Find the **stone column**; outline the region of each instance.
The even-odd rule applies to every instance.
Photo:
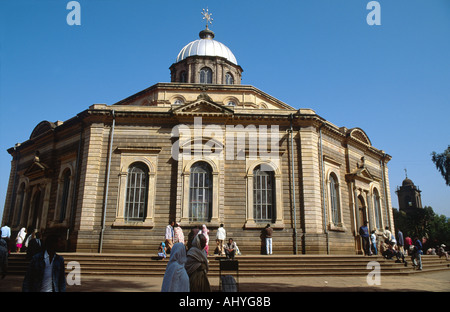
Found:
[[[301,159],[300,162],[303,194],[304,216],[304,228],[305,252],[314,254],[321,253],[326,253],[326,238],[324,232],[322,203],[321,198],[321,187],[319,155],[318,145],[319,141],[317,130],[313,125],[299,129]]]

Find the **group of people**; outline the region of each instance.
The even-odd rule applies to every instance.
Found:
[[[450,260],[450,257],[449,252],[446,251],[446,246],[445,244],[441,244],[439,247],[439,245],[435,247],[436,248],[430,247],[427,251],[427,255],[437,255],[440,257],[438,258],[445,257],[447,261]]]
[[[186,241],[182,230],[180,224],[173,221],[170,221],[166,227],[164,241],[159,244],[158,251],[158,256],[165,258],[170,253],[175,243],[184,243],[189,250],[192,245],[192,241],[197,235],[201,234],[205,237],[206,241],[205,251],[208,256],[210,253],[209,247],[210,237],[210,231],[205,224],[192,228]],[[216,234],[216,247],[213,253],[219,255],[224,255],[228,258],[234,258],[240,251],[237,245],[231,237],[226,243],[226,231],[222,223],[220,224]]]
[[[27,234],[26,228],[21,228],[17,235],[15,240],[17,253],[26,251],[26,258],[29,263],[23,282],[22,288],[23,292],[64,292],[66,288],[66,283],[64,258],[56,253],[59,243],[59,236],[48,234],[43,242],[40,234],[37,230],[32,230]],[[1,228],[0,249],[0,270],[1,278],[6,277],[8,262],[8,257],[11,251],[10,247],[11,231],[7,223]]]
[[[23,247],[27,247],[28,242],[31,236],[29,234],[27,237],[27,232],[26,228],[22,227],[16,236],[15,241],[16,253],[22,252],[20,251],[23,250]],[[6,243],[8,247],[8,252],[10,252],[11,230],[7,223],[1,229],[1,239],[3,239]]]
[[[207,258],[207,245],[209,238],[207,228],[203,229],[196,228],[195,235],[192,240],[185,246],[184,237],[182,241],[179,240],[180,236],[175,237],[174,223],[172,220],[166,228],[165,242],[160,245],[164,245],[165,250],[161,252],[161,246],[158,252],[169,253],[170,257],[166,269],[161,288],[161,292],[210,292],[211,290],[207,275],[209,270],[209,266]]]
[[[405,260],[405,256],[410,256],[412,261],[413,267],[419,270],[422,270],[422,265],[423,245],[421,239],[417,237],[413,239],[407,235],[405,238],[401,230],[398,230],[396,237],[387,226],[381,234],[381,239],[379,246],[377,243],[377,235],[375,231],[369,232],[366,221],[363,226],[360,227],[359,232],[362,239],[364,254],[369,256],[378,254],[378,246],[383,257],[387,259],[392,259],[396,258],[396,262],[403,262],[407,267],[407,261]],[[437,253],[440,257],[445,256],[448,261],[449,258],[448,252],[445,251],[445,245],[441,245],[438,249]]]
[[[171,220],[165,230],[165,241],[161,243],[157,253],[163,257],[170,254],[162,284],[161,292],[210,292],[211,290],[207,275],[209,266],[207,257],[209,253],[209,236],[210,232],[205,225],[193,228],[189,233],[186,244],[179,224],[177,224]],[[240,254],[239,248],[231,237],[226,244],[226,231],[222,223],[216,232],[216,242],[217,246],[214,253],[220,255],[224,254],[228,259],[233,260],[236,254]]]

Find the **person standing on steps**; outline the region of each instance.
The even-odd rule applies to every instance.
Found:
[[[223,226],[225,225],[221,224],[220,223],[220,227],[217,230],[216,239],[218,254],[221,255],[223,254],[223,250],[224,242],[226,238],[226,231]]]
[[[369,231],[367,225],[367,221],[364,221],[364,225],[361,226],[359,230],[359,233],[362,239],[364,253],[366,256],[370,256],[371,254],[370,248]]]
[[[272,253],[272,240],[273,230],[270,226],[270,224],[267,224],[264,230],[264,236],[265,240],[266,252],[267,255],[271,255]]]
[[[170,251],[173,245],[174,241],[174,223],[176,223],[172,220],[170,220],[168,225],[166,227],[165,234],[165,238],[166,252],[170,254]]]
[[[22,292],[66,292],[66,284],[65,271],[64,258],[56,253],[59,245],[59,238],[55,235],[50,235],[45,239],[43,251],[34,255],[28,267],[23,283]]]

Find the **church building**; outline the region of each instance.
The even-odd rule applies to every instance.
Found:
[[[36,125],[29,138],[7,150],[12,157],[11,169],[2,222],[10,225],[13,233],[24,227],[44,233],[58,233],[65,241],[66,251],[86,252],[145,253],[156,254],[158,246],[164,239],[165,228],[171,219],[180,224],[186,238],[193,227],[205,224],[210,231],[209,251],[214,251],[216,230],[223,223],[229,237],[236,241],[242,254],[259,254],[261,250],[261,231],[269,223],[273,229],[273,254],[360,254],[362,249],[358,229],[367,220],[370,229],[381,231],[387,226],[394,230],[387,164],[392,157],[372,145],[368,135],[360,128],[339,127],[308,108],[296,108],[250,85],[241,84],[243,69],[230,49],[215,39],[215,33],[206,26],[197,39],[181,48],[170,68],[171,83],[157,83],[112,105],[94,104],[67,121],[43,121]]]
[[[421,191],[418,186],[415,185],[411,179],[406,176],[402,183],[402,186],[397,186],[396,192],[398,197],[399,210],[407,213],[416,209],[423,208],[421,198]]]

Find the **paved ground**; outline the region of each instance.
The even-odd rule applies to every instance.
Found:
[[[327,276],[323,277],[292,277],[260,278],[239,278],[239,288],[240,292],[412,292],[450,292],[450,270],[433,272],[422,272],[411,275],[399,276],[381,276],[380,285],[368,285],[366,276],[350,277]],[[161,288],[162,277],[81,277],[81,285],[77,285],[67,286],[67,292],[159,292]],[[21,276],[7,276],[2,280],[0,280],[0,292],[20,292],[23,279]],[[218,286],[219,282],[218,278],[213,277],[209,279],[214,291],[218,291]]]

